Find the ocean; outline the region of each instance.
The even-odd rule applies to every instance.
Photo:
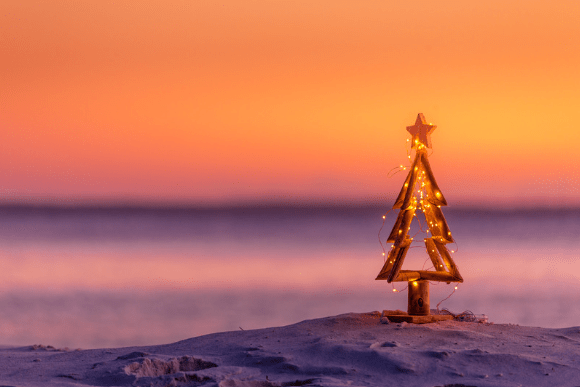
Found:
[[[167,343],[214,332],[286,325],[308,319],[344,313],[407,308],[405,284],[374,280],[385,262],[378,236],[388,206],[346,206],[322,207],[256,206],[206,209],[127,207],[114,208],[18,206],[0,206],[0,345],[24,345],[39,344],[73,348],[113,347]],[[449,245],[465,283],[459,284],[431,283],[431,305],[457,312],[470,311],[488,316],[490,322],[549,327],[580,326],[580,209],[557,209],[493,210],[443,207],[444,214],[457,244]],[[427,269],[425,249],[420,247],[410,251],[403,268]],[[396,213],[387,213],[381,236],[383,243],[395,221]],[[413,228],[417,241],[422,234]]]

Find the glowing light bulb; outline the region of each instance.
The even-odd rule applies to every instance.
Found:
[[[419,284],[415,281],[413,281],[413,286],[417,286]]]
[[[455,290],[459,289],[457,288],[459,287],[455,286]]]
[[[397,290],[395,289],[393,289],[393,292],[397,292]]]
[[[382,255],[385,256],[385,252],[383,252]]]
[[[384,215],[381,217],[384,219],[387,217]]]
[[[456,251],[454,250],[450,251],[453,253]]]

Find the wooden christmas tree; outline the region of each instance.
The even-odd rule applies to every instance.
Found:
[[[406,127],[412,136],[412,149],[415,149],[415,157],[403,186],[392,209],[400,209],[397,219],[387,241],[392,244],[383,267],[376,279],[390,282],[408,281],[409,296],[408,315],[429,316],[429,281],[454,282],[464,282],[445,244],[454,242],[451,232],[441,210],[441,206],[447,206],[446,201],[436,182],[428,160],[427,148],[431,148],[430,135],[437,127],[426,122],[423,114],[419,113],[416,120],[415,125]],[[417,211],[424,214],[430,237],[424,239],[425,247],[433,266],[433,270],[401,270],[406,255],[413,241],[412,237],[408,234]]]

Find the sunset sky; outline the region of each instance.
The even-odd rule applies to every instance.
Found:
[[[518,205],[580,206],[579,108],[580,104],[580,1],[358,1],[76,1],[3,0],[0,7],[0,203],[27,202],[72,203],[119,202],[221,204],[249,202],[298,203],[379,203],[396,197],[405,175],[386,176],[390,169],[406,162],[406,126],[414,123],[418,112],[438,127],[432,135],[431,165],[450,206],[485,205]]]

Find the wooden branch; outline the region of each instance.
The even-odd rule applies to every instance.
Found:
[[[421,154],[425,151],[417,151],[416,156],[412,165],[411,164],[411,168],[409,180],[407,188],[403,202],[401,205],[401,209],[406,209],[412,205],[412,199],[414,196],[414,188],[416,184],[417,178],[421,170]]]
[[[388,280],[390,283],[389,277],[394,267],[398,267],[397,272],[401,267],[407,252],[411,244],[411,239],[407,238],[401,245],[395,246],[391,249],[387,257],[387,259],[382,269],[376,278],[376,280]]]
[[[397,219],[389,236],[387,242],[391,243],[400,244],[404,240],[407,235],[414,213],[415,215],[416,208],[412,207],[406,210],[401,210],[398,215]]]
[[[430,257],[435,270],[438,271],[446,272],[446,268],[443,266],[443,262],[439,254],[436,246],[432,238],[425,238],[424,240],[426,247],[426,249]]]
[[[392,230],[388,237],[387,242],[392,243],[394,243],[399,233],[398,232],[400,228],[401,230],[401,224],[403,220],[405,212],[404,210],[401,210],[398,215]]]
[[[426,186],[427,194],[427,199],[435,205],[447,206],[447,202],[437,184],[433,173],[429,163],[427,154],[425,151],[421,156],[421,162],[426,173],[426,178],[427,182]]]
[[[410,238],[406,238],[400,246],[400,250],[398,251],[396,256],[393,262],[393,266],[387,278],[387,282],[391,283],[401,269],[404,259],[407,253],[412,241]]]
[[[387,279],[388,275],[389,274],[398,255],[400,250],[405,247],[396,246],[393,246],[390,250],[388,254],[385,262],[383,267],[377,276],[375,280],[383,280]]]
[[[411,176],[413,171],[412,167],[411,169],[407,175],[406,179],[395,202],[392,208],[395,209],[401,208],[405,198],[410,185]]]
[[[404,210],[404,214],[400,225],[400,229],[397,231],[397,235],[394,243],[399,246],[403,241],[407,239],[408,232],[415,213],[415,208],[413,207],[408,208],[410,209]]]
[[[429,281],[448,282],[463,282],[463,278],[458,278],[449,273],[445,272],[424,271],[400,270],[398,274],[395,279],[393,279],[394,282],[413,281],[425,280]]]
[[[445,218],[440,208],[433,204],[424,201],[422,206],[429,229],[432,235],[441,241],[448,243],[452,243],[455,241],[453,239]]]
[[[460,274],[458,269],[447,249],[444,244],[436,240],[433,240],[435,245],[437,249],[441,255],[449,272],[456,280],[452,282],[463,282],[463,278]]]
[[[401,270],[397,275],[397,276],[393,278],[393,280],[388,282],[398,282],[415,281],[420,279],[420,275],[418,271]]]

